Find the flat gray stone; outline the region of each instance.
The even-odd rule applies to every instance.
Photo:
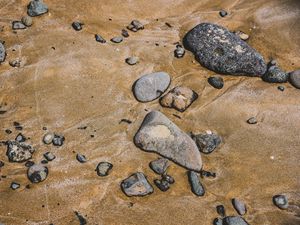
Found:
[[[169,166],[168,160],[164,158],[161,158],[151,161],[149,165],[152,170],[156,173],[161,175],[164,174]]]
[[[142,124],[140,128],[134,137],[134,141],[137,147],[138,147],[145,151],[158,153],[160,155],[171,160],[176,163],[190,170],[200,171],[202,167],[202,162],[200,153],[195,143],[186,133],[182,131],[171,121],[163,114],[157,111],[152,111],[146,115]]]
[[[121,36],[117,37],[113,37],[111,40],[111,42],[116,43],[121,43],[123,41],[123,37]]]
[[[300,70],[296,70],[292,72],[289,75],[289,82],[295,87],[299,89],[300,89]]]
[[[153,188],[143,173],[139,172],[137,172],[121,182],[121,187],[124,193],[128,196],[144,196],[153,193]]]
[[[226,216],[223,220],[223,225],[249,225],[242,217],[236,216],[228,216],[227,218]]]
[[[197,60],[205,67],[218,73],[236,75],[260,76],[264,74],[267,68],[263,58],[259,53],[236,35],[232,33],[224,27],[215,24],[207,23],[201,23],[188,32],[184,38],[184,44],[187,49],[193,52]]]
[[[6,57],[6,51],[4,46],[0,41],[0,63],[4,61]]]
[[[135,96],[138,101],[144,102],[148,102],[158,98],[166,91],[171,81],[169,74],[168,74],[164,72],[155,72],[157,73],[146,74],[141,77],[134,83],[133,87],[133,91]]]
[[[24,143],[21,143],[17,141],[8,141],[7,144],[7,150],[6,154],[10,162],[20,162],[18,163],[24,162],[32,158],[32,155],[35,150],[34,149],[32,146]]]
[[[15,30],[22,29],[26,29],[26,26],[20,21],[13,21],[12,24],[12,29]]]
[[[232,198],[232,203],[234,207],[238,213],[239,215],[243,215],[246,214],[247,211],[245,203],[235,198],[233,200]]]
[[[29,16],[33,17],[38,16],[44,14],[48,12],[48,7],[44,2],[43,4],[43,0],[32,0],[27,7],[28,8],[27,13]]]
[[[40,164],[34,164],[34,165],[28,168],[27,175],[29,180],[33,183],[38,183],[43,181],[47,178],[48,174],[48,168]]]
[[[134,65],[138,63],[139,62],[139,58],[134,56],[133,57],[129,57],[125,59],[125,62],[130,65]]]
[[[192,192],[196,195],[199,196],[203,196],[205,194],[205,190],[203,186],[200,181],[199,176],[196,172],[192,171],[188,171],[188,177]]]

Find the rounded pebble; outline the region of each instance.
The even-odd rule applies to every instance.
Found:
[[[29,180],[33,183],[38,183],[43,181],[47,178],[48,174],[48,169],[47,167],[40,164],[36,164],[28,168],[27,175]]]

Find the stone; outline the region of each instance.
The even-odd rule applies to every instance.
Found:
[[[46,159],[49,161],[51,161],[55,159],[56,157],[53,153],[49,152],[47,152],[43,155],[45,158]]]
[[[7,155],[10,162],[19,162],[19,163],[27,161],[27,160],[32,158],[32,154],[33,154],[35,150],[34,149],[32,146],[24,143],[20,143],[16,141],[7,141],[7,150],[6,155]]]
[[[29,168],[30,167],[34,165],[35,163],[34,162],[29,160],[29,162],[28,160],[25,164],[25,167]]]
[[[174,56],[177,58],[182,58],[185,54],[185,49],[181,46],[183,45],[178,45],[180,44],[176,45],[176,49],[174,51]]]
[[[226,216],[225,207],[223,205],[220,205],[216,206],[217,213],[222,217],[222,218]]]
[[[101,162],[97,165],[96,169],[97,175],[100,176],[105,176],[109,175],[110,172],[113,167],[113,166],[111,163],[107,162]]]
[[[87,160],[85,156],[86,155],[83,155],[79,153],[76,155],[76,159],[81,163],[83,163],[87,162]]]
[[[195,172],[193,171],[188,171],[188,176],[189,182],[191,186],[191,189],[194,194],[198,196],[203,196],[205,194],[205,190],[199,179],[199,175]]]
[[[127,30],[123,29],[122,29],[121,33],[123,37],[128,38],[129,36],[129,34]]]
[[[13,132],[9,129],[7,129],[5,130],[6,134],[11,134]]]
[[[184,38],[184,46],[195,54],[196,59],[200,62],[200,64],[209,69],[218,73],[236,75],[259,76],[263,75],[266,71],[267,67],[263,58],[259,53],[236,35],[232,33],[224,27],[210,23],[201,23],[187,33]]]
[[[16,60],[11,60],[9,61],[9,65],[13,67],[20,67],[21,65],[21,60],[19,59],[14,59]]]
[[[252,117],[248,119],[247,122],[249,124],[256,124],[257,122],[256,118],[254,117]]]
[[[86,225],[87,224],[87,220],[78,212],[76,211],[74,212],[77,217],[79,221],[80,225]]]
[[[16,190],[16,189],[20,188],[20,184],[15,182],[12,182],[10,186],[10,187],[12,190]]]
[[[152,101],[160,97],[167,89],[171,81],[169,74],[168,74],[164,72],[155,72],[157,73],[146,74],[141,77],[134,83],[133,88],[133,92],[137,100],[141,102],[147,102]]]
[[[268,68],[266,73],[262,76],[263,81],[270,83],[284,83],[288,81],[289,74],[281,70],[281,68],[277,65],[271,62],[271,63],[268,64]]]
[[[46,133],[43,138],[43,143],[46,144],[51,144],[54,138],[54,133],[50,132],[48,133]]]
[[[247,205],[243,204],[245,203],[235,198],[231,200],[233,201],[232,202],[233,206],[238,213],[239,215],[243,215],[246,214],[247,211],[246,206]]]
[[[2,61],[3,63],[6,57],[6,51],[4,46],[3,43],[0,42],[0,64]]]
[[[21,133],[20,133],[16,136],[15,140],[18,142],[25,142],[26,141],[26,137]]]
[[[195,143],[186,133],[182,131],[171,121],[163,114],[157,111],[153,111],[148,113],[145,117],[143,122],[135,136],[134,141],[135,145],[145,151],[158,153],[160,155],[171,160],[179,165],[184,167],[190,170],[200,171],[202,167],[202,162],[200,152],[199,152]]]
[[[198,98],[198,94],[194,91],[187,87],[183,86],[177,86],[170,91],[164,96],[160,99],[160,104],[164,107],[173,108],[181,112],[183,112]]]
[[[274,205],[281,209],[287,209],[289,205],[287,196],[283,195],[276,195],[274,196],[273,197],[273,201]]]
[[[54,138],[53,138],[52,142],[54,146],[62,146],[65,140],[64,136],[58,134],[54,134]]]
[[[161,175],[164,174],[169,166],[169,163],[167,159],[163,158],[161,158],[151,161],[149,165],[152,170],[156,173]]]
[[[226,216],[223,220],[223,225],[249,225],[242,217],[236,216],[228,216],[227,218]]]
[[[222,140],[220,136],[219,136],[215,133],[209,131],[209,132],[204,133],[195,135],[192,135],[192,137],[196,144],[200,152],[207,154],[211,153],[221,144]]]
[[[28,8],[27,11],[28,15],[32,17],[38,16],[44,14],[48,12],[48,7],[44,2],[43,4],[43,0],[32,0],[27,7]]]
[[[20,21],[13,21],[12,24],[12,29],[15,30],[22,29],[26,29],[26,26]]]
[[[279,86],[277,87],[278,89],[279,90],[283,92],[285,89],[285,87],[283,86]]]
[[[125,59],[125,62],[130,65],[134,65],[138,63],[139,62],[139,58],[137,57],[132,56],[134,57],[129,57]]]
[[[41,161],[41,164],[48,164],[48,161],[45,159]]]
[[[98,42],[102,43],[106,43],[106,41],[103,37],[98,34],[95,34],[95,40]]]
[[[144,28],[144,27],[142,23],[137,20],[133,20],[130,25],[127,26],[127,29],[132,30],[130,31],[137,32],[139,30],[145,29]]]
[[[168,190],[170,186],[170,185],[166,180],[162,179],[155,179],[154,182],[157,187],[162,191],[164,192]]]
[[[289,74],[289,81],[295,88],[300,89],[300,70],[296,70],[290,73]],[[0,56],[1,54],[1,49],[0,51]],[[0,57],[1,59],[1,55]]]
[[[4,162],[0,160],[0,168],[1,168],[6,164]]]
[[[27,173],[28,179],[33,183],[38,183],[43,181],[47,178],[48,174],[48,169],[47,167],[40,164],[34,164],[34,165],[28,168]]]
[[[82,30],[82,25],[85,25],[83,23],[76,21],[72,23],[72,26],[74,30],[78,31]]]
[[[113,37],[111,40],[111,42],[116,43],[121,43],[123,41],[123,37],[121,36],[117,37]]]
[[[208,83],[213,87],[217,89],[222,89],[224,85],[224,82],[222,77],[218,76],[213,76],[208,78]]]
[[[223,225],[223,220],[220,218],[215,218],[213,222],[213,225]]]
[[[241,31],[235,31],[234,34],[238,36],[241,40],[245,41],[249,39],[249,35]]]
[[[227,11],[223,10],[222,9],[219,13],[220,16],[223,17],[227,16],[228,15]]]
[[[23,128],[20,123],[15,121],[14,123],[13,121],[13,124],[16,130],[22,130]]]
[[[138,172],[134,174],[122,181],[121,186],[122,189],[125,194],[130,197],[133,196],[143,196],[151,194],[154,191],[152,186],[151,185],[148,181],[144,174],[140,172]]]
[[[202,170],[201,169],[200,174],[203,179],[203,177],[207,177],[210,178],[208,177],[216,178],[216,174],[217,173],[208,171]]]
[[[170,184],[176,183],[175,182],[175,181],[173,177],[165,173],[163,174],[162,175],[162,179],[166,181]]]
[[[29,16],[24,16],[23,18],[22,16],[21,22],[27,27],[28,27],[32,26],[33,22],[32,18]]]

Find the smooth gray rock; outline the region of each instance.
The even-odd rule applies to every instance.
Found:
[[[289,205],[288,200],[288,198],[284,195],[275,195],[274,197],[273,195],[273,200],[274,206],[275,204],[278,208],[283,209],[287,209]]]
[[[51,161],[55,159],[56,157],[53,153],[49,152],[46,152],[43,156],[49,161]]]
[[[156,173],[162,175],[160,174],[164,174],[169,166],[168,160],[164,158],[161,158],[151,161],[149,165],[152,170]]]
[[[29,16],[33,17],[38,16],[44,14],[48,12],[48,6],[42,1],[44,0],[32,0],[29,4],[27,8],[28,8],[27,12]]]
[[[111,163],[107,162],[101,162],[97,165],[96,169],[97,175],[100,176],[107,176],[112,168],[113,168],[113,165]]]
[[[139,58],[134,56],[133,57],[129,57],[125,59],[125,62],[130,65],[134,65],[138,63],[139,62]]]
[[[97,34],[95,34],[95,39],[96,41],[104,44],[105,42],[106,44],[106,41],[101,35]]]
[[[221,137],[216,134],[211,132],[212,133],[206,133],[194,135],[192,135],[193,140],[195,141],[198,148],[202,153],[208,154],[212,152],[220,145],[222,141]]]
[[[143,173],[139,172],[137,172],[121,182],[121,187],[124,193],[128,196],[144,196],[153,193],[153,188]]]
[[[227,218],[226,216],[223,220],[223,225],[249,225],[242,217],[236,216],[228,216]]]
[[[254,117],[252,117],[248,119],[247,122],[249,124],[256,124],[257,123],[257,119]]]
[[[46,134],[45,134],[43,138],[43,143],[47,144],[51,144],[54,138],[54,133],[50,132]]]
[[[4,61],[6,57],[6,51],[4,46],[3,43],[0,42],[0,63]]]
[[[296,70],[292,72],[289,75],[289,81],[295,88],[300,89],[300,70]]]
[[[34,165],[28,168],[27,175],[29,180],[33,183],[38,183],[43,181],[47,178],[48,174],[48,168],[40,164],[34,164]]]
[[[200,153],[195,143],[186,133],[182,131],[171,121],[163,114],[157,111],[152,111],[146,115],[142,124],[140,128],[134,137],[134,141],[135,145],[145,151],[157,153],[164,157],[169,159],[178,164],[190,170],[200,171],[202,167],[202,162]]]
[[[199,179],[199,176],[196,172],[192,171],[188,171],[188,179],[191,186],[191,189],[194,194],[198,196],[203,196],[205,194],[205,190]]]
[[[34,149],[32,146],[24,143],[20,143],[17,141],[8,141],[7,144],[7,150],[6,154],[10,162],[19,162],[19,163],[27,161],[27,160],[32,158],[32,155],[35,150]]]
[[[218,76],[213,76],[208,78],[208,83],[213,87],[217,89],[222,89],[224,85],[224,82],[222,77]]]
[[[28,16],[24,16],[24,18],[23,16],[21,20],[22,22],[25,26],[30,27],[33,23],[33,22],[32,18]]]
[[[186,48],[194,53],[198,61],[205,67],[218,73],[236,75],[260,76],[264,74],[267,68],[263,58],[259,53],[236,35],[232,33],[224,27],[215,24],[207,23],[201,23],[187,33],[184,38],[184,44]]]
[[[25,142],[26,141],[26,137],[21,133],[20,133],[16,136],[15,140],[20,143],[21,142]]]
[[[111,40],[111,42],[115,43],[119,43],[123,41],[123,37],[121,36],[117,37],[113,37]]]
[[[76,158],[80,163],[86,163],[87,161],[86,156],[79,153],[77,153]]]
[[[289,74],[281,70],[281,68],[276,65],[277,64],[273,65],[270,63],[269,63],[267,71],[262,77],[263,81],[271,83],[284,83],[288,81]]]
[[[168,74],[164,72],[155,72],[157,73],[146,74],[141,77],[134,83],[133,88],[133,92],[137,100],[143,102],[148,102],[158,98],[166,91],[171,81],[169,74]]]
[[[240,216],[241,215],[247,214],[245,213],[247,212],[246,205],[244,204],[245,203],[235,198],[233,200],[232,198],[232,203],[234,207]]]
[[[20,21],[13,21],[12,24],[12,29],[15,30],[22,29],[26,29],[27,27]]]
[[[139,21],[138,20],[134,20],[131,22],[132,23],[128,25],[127,28],[128,29],[134,32],[138,32],[136,31],[140,30],[144,29],[144,25]]]

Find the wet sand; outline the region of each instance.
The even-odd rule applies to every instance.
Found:
[[[287,83],[284,92],[277,90],[278,84],[265,83],[259,78],[224,76],[225,86],[220,91],[207,84],[207,78],[215,73],[200,66],[189,51],[181,60],[174,57],[175,42],[181,41],[185,33],[200,22],[213,22],[233,30],[241,30],[250,35],[249,44],[260,52],[266,60],[274,57],[284,71],[300,69],[300,2],[296,0],[217,1],[177,0],[101,1],[45,0],[50,9],[48,14],[34,18],[32,27],[14,33],[11,29],[11,21],[20,19],[26,13],[27,0],[0,0],[0,26],[4,26],[4,31],[0,32],[0,39],[4,40],[8,55],[5,62],[0,65],[0,103],[7,112],[0,115],[0,140],[14,139],[18,132],[13,127],[13,121],[19,121],[24,127],[22,132],[36,149],[32,159],[37,162],[42,161],[44,152],[51,151],[56,155],[56,159],[48,164],[49,176],[43,183],[31,184],[27,178],[25,164],[9,163],[5,154],[6,146],[0,146],[0,160],[6,162],[0,173],[8,177],[0,180],[0,221],[6,225],[25,224],[80,224],[73,211],[78,211],[85,216],[89,224],[105,225],[174,224],[208,225],[218,216],[215,209],[217,205],[224,204],[228,215],[236,215],[230,200],[235,197],[244,201],[248,209],[245,219],[252,225],[295,225],[300,223],[299,213],[300,199],[299,139],[300,117],[299,91]],[[147,164],[158,156],[135,147],[132,140],[148,109],[161,111],[186,132],[200,132],[210,129],[221,135],[224,142],[221,147],[210,155],[202,155],[205,170],[217,172],[217,179],[202,179],[207,192],[204,197],[196,197],[190,190],[186,174],[186,170],[172,163],[168,171],[175,179],[176,183],[165,194],[155,187],[154,193],[146,197],[126,197],[120,188],[121,181],[136,171],[144,172],[151,183],[156,176]],[[148,103],[138,103],[130,90],[135,80],[144,74],[157,71],[167,71],[173,80],[169,89],[179,85],[189,86],[199,94],[199,98],[183,113],[160,107],[158,100]],[[108,40],[117,35],[134,19],[138,19],[145,25],[145,29],[136,33],[130,32],[130,37],[117,45]],[[47,127],[49,131],[61,133],[67,138],[62,148],[42,144],[43,127]],[[286,193],[296,210],[282,211],[272,204],[272,195]],[[114,166],[110,176],[98,177],[95,171],[96,165],[103,160],[111,162]],[[133,67],[123,62],[128,56],[138,56],[141,62]],[[11,68],[8,62],[19,57],[24,64],[21,68]],[[77,20],[84,22],[83,30],[79,32],[73,30],[71,23]],[[81,165],[76,159],[77,152],[86,155],[88,162]],[[93,39],[97,32],[108,41],[102,45]],[[9,188],[11,181],[20,182],[21,188],[15,191]],[[259,122],[254,125],[247,124],[246,120],[255,115]],[[227,17],[221,18],[218,13],[221,8],[230,12]],[[131,120],[132,124],[118,123],[123,118]],[[14,132],[9,135],[4,133],[8,127]],[[79,126],[87,126],[86,130],[79,130]],[[30,183],[30,190],[24,187]],[[166,21],[173,27],[165,26]],[[180,115],[181,119],[172,115]]]

